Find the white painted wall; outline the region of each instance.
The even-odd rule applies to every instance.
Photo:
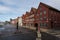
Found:
[[[19,17],[18,21],[18,25],[21,26],[22,26],[22,17]]]

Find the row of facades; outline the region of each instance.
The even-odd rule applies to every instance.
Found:
[[[19,25],[24,26],[24,27],[34,28],[34,27],[37,28],[38,30],[40,30],[40,28],[45,28],[45,29],[60,29],[60,10],[57,9],[52,7],[46,4],[44,4],[44,3],[40,2],[39,6],[38,6],[38,8],[33,8],[33,7],[31,9],[30,12],[26,12],[25,14],[22,15],[22,17],[19,17],[17,19],[19,19]],[[17,22],[15,18],[15,22]],[[20,18],[20,19],[19,18]]]

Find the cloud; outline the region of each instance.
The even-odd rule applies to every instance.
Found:
[[[58,9],[60,9],[60,0],[0,0],[0,17],[4,18],[5,16],[6,19],[13,18],[20,16],[26,12],[26,11],[30,11],[31,7],[33,7],[37,8],[40,2],[43,2],[54,7]]]
[[[3,2],[5,4],[14,5],[14,2],[11,0],[0,0],[0,2]]]
[[[0,11],[7,11],[11,10],[11,9],[5,6],[0,6]]]
[[[14,10],[9,7],[0,5],[0,14],[8,14],[8,12],[14,12],[12,11]]]

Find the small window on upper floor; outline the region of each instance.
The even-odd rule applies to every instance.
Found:
[[[40,12],[40,15],[42,15],[42,12]]]
[[[46,14],[46,11],[44,11],[44,14]]]
[[[40,16],[40,20],[43,20],[42,16],[41,18]]]
[[[47,20],[46,16],[44,16],[44,20]]]

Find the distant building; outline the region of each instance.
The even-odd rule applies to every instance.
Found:
[[[0,25],[4,25],[6,23],[4,22],[0,22]]]
[[[22,17],[18,17],[18,26],[22,26]]]
[[[5,21],[5,24],[10,24],[10,22],[9,21]]]
[[[17,23],[17,18],[15,19],[10,19],[10,23],[16,25]]]
[[[22,18],[23,26],[30,27],[35,27],[34,24],[35,20],[35,16],[36,12],[37,9],[32,7],[30,11],[31,12],[25,12],[27,13],[23,15]]]

